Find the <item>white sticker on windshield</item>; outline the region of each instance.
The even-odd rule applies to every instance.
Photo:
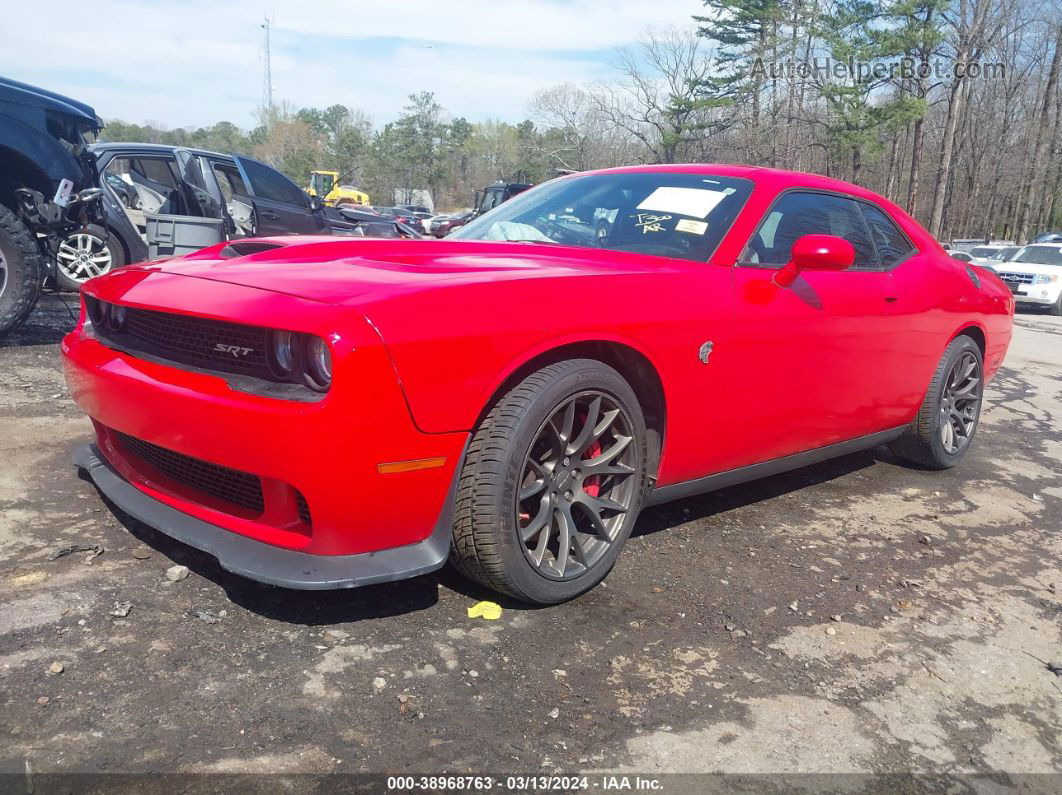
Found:
[[[675,229],[678,231],[701,235],[705,234],[708,227],[708,223],[701,221],[697,221],[686,219],[682,219],[677,222]]]
[[[673,213],[704,219],[728,194],[724,191],[695,188],[667,187],[659,187],[638,205],[637,209]]]

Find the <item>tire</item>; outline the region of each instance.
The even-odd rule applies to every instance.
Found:
[[[1049,308],[1049,313],[1054,316],[1062,316],[1062,291],[1059,296],[1055,303]]]
[[[95,276],[100,275],[125,264],[124,250],[116,235],[97,225],[90,225],[84,229],[73,232],[61,243],[56,261],[55,278],[58,289],[64,292],[78,292],[84,283]],[[89,261],[77,260],[83,253],[90,257]]]
[[[615,369],[595,360],[578,359],[556,363],[527,376],[497,401],[472,436],[460,475],[456,500],[451,559],[458,571],[483,586],[532,604],[555,604],[571,599],[596,586],[610,572],[638,516],[646,488],[647,435],[642,411],[631,387]],[[568,548],[561,553],[561,538],[567,538]]]
[[[947,347],[930,384],[916,418],[900,438],[889,444],[891,451],[900,458],[922,467],[941,470],[955,466],[971,447],[979,424],[984,388],[983,361],[980,349],[971,337],[963,335],[954,339]],[[974,368],[968,376],[964,374],[968,365]],[[950,434],[944,423],[951,427]]]
[[[5,333],[25,320],[32,311],[40,296],[45,272],[44,260],[33,235],[12,211],[0,204],[0,334]]]

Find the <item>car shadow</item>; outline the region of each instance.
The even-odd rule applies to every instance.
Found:
[[[529,604],[501,595],[467,579],[448,564],[437,572],[396,582],[350,589],[307,591],[282,588],[256,582],[222,569],[214,557],[174,539],[127,514],[97,489],[99,495],[113,515],[132,536],[174,562],[219,586],[233,604],[266,618],[291,624],[313,626],[333,625],[407,614],[434,607],[441,587],[475,600],[490,600],[509,610],[532,611],[550,607]],[[849,475],[879,463],[899,463],[885,447],[856,453],[775,476],[646,509],[640,516],[631,537],[637,537],[671,529],[687,522],[704,519]],[[91,483],[83,471],[79,477]]]
[[[407,614],[430,608],[438,602],[439,575],[435,573],[397,582],[346,589],[315,591],[289,589],[260,583],[222,569],[216,558],[172,538],[129,515],[97,489],[98,494],[112,514],[133,537],[177,564],[186,566],[189,570],[220,587],[232,603],[265,618],[292,624],[312,626],[333,625]],[[92,483],[83,473],[78,473],[82,479]]]
[[[651,507],[643,511],[631,535],[637,537],[667,530],[684,523],[711,517],[837,479],[871,467],[876,463],[899,463],[885,447],[854,453],[784,473]]]

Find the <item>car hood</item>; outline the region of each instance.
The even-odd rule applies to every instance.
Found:
[[[328,303],[365,302],[401,293],[491,281],[668,270],[676,264],[670,260],[622,252],[551,245],[498,242],[427,240],[358,240],[330,237],[260,238],[217,245],[184,257],[150,263],[142,267],[162,272],[267,290]]]

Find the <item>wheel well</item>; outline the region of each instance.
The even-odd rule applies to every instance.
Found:
[[[47,176],[33,161],[16,151],[0,145],[0,202],[13,211],[18,211],[14,199],[14,189],[21,187],[28,187],[48,195],[50,182]]]
[[[130,264],[131,254],[129,246],[127,242],[110,223],[105,226],[108,236],[113,237],[118,241],[119,245],[123,252],[123,256],[124,264]]]
[[[981,353],[983,359],[986,354],[986,339],[983,331],[978,326],[967,326],[954,336],[968,336],[977,344]]]
[[[650,455],[647,470],[654,481],[658,472],[666,425],[666,406],[662,382],[658,372],[649,359],[635,349],[623,344],[609,341],[584,341],[561,346],[542,353],[527,362],[511,374],[498,388],[477,420],[477,426],[497,400],[528,375],[556,362],[580,358],[597,360],[616,369],[630,385],[638,400],[644,416],[648,435]]]

